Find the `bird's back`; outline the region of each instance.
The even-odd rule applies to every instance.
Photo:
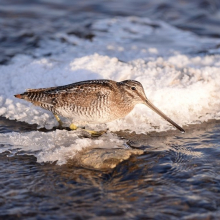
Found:
[[[70,84],[65,86],[37,89],[29,89],[23,94],[16,95],[17,98],[21,98],[31,102],[35,105],[51,111],[55,114],[61,115],[65,117],[72,118],[80,123],[102,123],[110,121],[118,118],[119,117],[117,108],[117,103],[120,98],[120,92],[118,89],[117,83],[115,81],[107,80],[91,80]]]

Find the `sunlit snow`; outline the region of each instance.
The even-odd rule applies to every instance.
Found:
[[[0,115],[10,119],[14,119],[32,124],[36,123],[40,127],[51,128],[58,125],[52,113],[35,106],[23,100],[16,99],[13,95],[24,92],[28,88],[40,88],[64,85],[83,80],[98,79],[108,79],[119,81],[130,79],[141,81],[149,100],[178,124],[182,126],[194,123],[200,123],[209,119],[220,119],[220,55],[203,55],[198,52],[204,49],[212,51],[220,41],[212,39],[199,37],[191,33],[180,30],[160,21],[154,21],[144,18],[127,17],[129,18],[116,18],[97,21],[92,26],[95,35],[92,42],[62,33],[57,33],[54,40],[41,42],[40,47],[33,52],[37,58],[25,55],[17,55],[10,64],[0,67],[1,88],[0,97]],[[34,151],[41,150],[36,155],[39,162],[46,161],[57,161],[61,164],[65,162],[67,158],[72,158],[78,150],[87,147],[114,147],[111,143],[119,141],[123,145],[118,138],[109,133],[97,140],[82,139],[73,131],[55,131],[47,133],[34,132],[19,134],[15,132],[11,135],[1,134],[0,137],[24,150]],[[170,124],[144,105],[138,105],[132,112],[123,119],[118,120],[102,125],[89,125],[89,127],[96,130],[109,128],[110,131],[127,130],[139,133],[147,133],[154,130],[159,131],[174,129]],[[66,38],[67,44],[59,41],[60,37]],[[49,57],[43,57],[48,52],[53,54]],[[66,118],[66,125],[71,122]]]

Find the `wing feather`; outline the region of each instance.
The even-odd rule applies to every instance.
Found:
[[[102,98],[111,99],[113,98],[111,89],[107,87],[108,88],[101,88],[103,89],[97,88],[89,87],[85,87],[80,89],[78,88],[74,88],[64,91],[60,92],[56,99],[57,105],[61,106],[66,104],[64,103],[67,103],[71,106],[90,107],[98,104],[98,103]]]

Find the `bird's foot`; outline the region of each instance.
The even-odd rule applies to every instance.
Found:
[[[76,130],[78,128],[75,124],[71,124],[69,128],[72,130]]]
[[[83,130],[87,132],[93,137],[98,137],[102,135],[107,132],[107,130],[101,131],[96,131],[84,129]]]
[[[80,128],[80,130],[81,128],[83,132],[84,131],[88,133],[93,137],[98,137],[107,132],[107,130],[102,131],[98,131],[88,130],[84,128],[78,127],[74,124],[71,124],[70,127],[71,130],[76,130]]]

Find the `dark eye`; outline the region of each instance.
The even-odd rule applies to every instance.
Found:
[[[135,87],[131,87],[132,90],[136,90],[136,88]]]

